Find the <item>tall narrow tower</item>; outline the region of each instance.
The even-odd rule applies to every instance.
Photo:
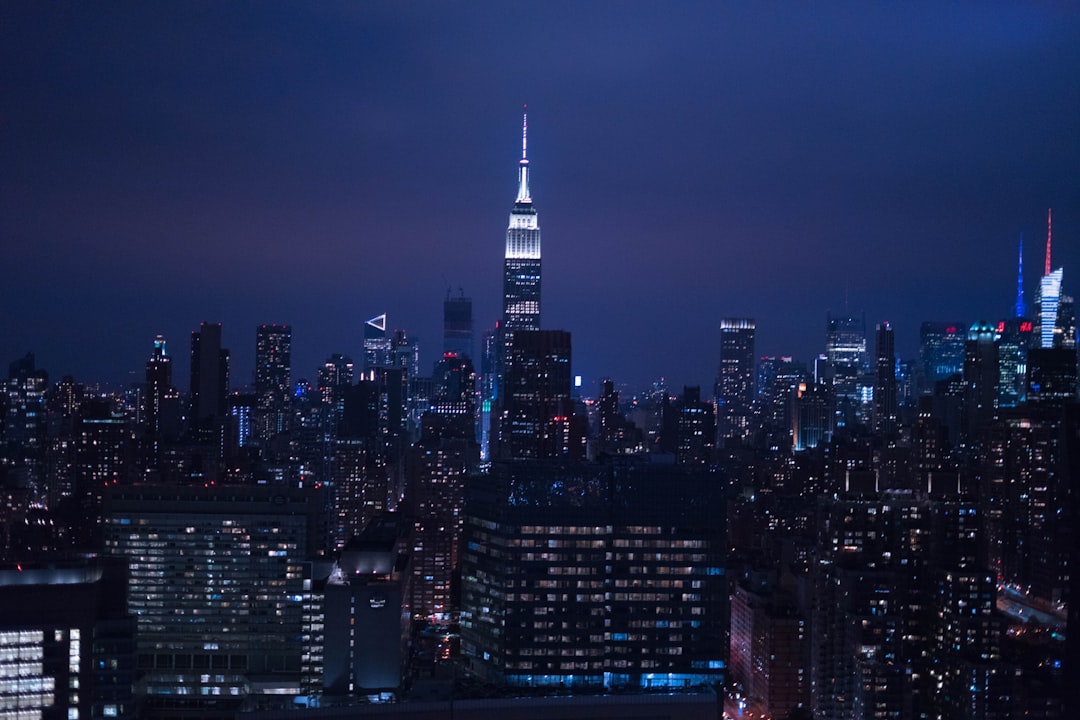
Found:
[[[1040,279],[1039,294],[1037,298],[1036,329],[1036,335],[1040,348],[1051,348],[1055,346],[1055,336],[1059,323],[1059,307],[1062,297],[1063,268],[1051,271],[1052,213],[1048,208],[1048,232],[1045,263],[1045,275]]]
[[[1021,318],[1025,316],[1026,310],[1023,294],[1023,234],[1021,231],[1020,235],[1018,257],[1017,295],[1015,310],[1015,318]]]
[[[506,238],[504,276],[503,331],[510,333],[519,330],[540,330],[541,269],[541,243],[536,210],[532,202],[529,187],[529,169],[527,155],[527,113],[523,113],[522,157],[519,162],[517,198],[511,211]]]
[[[719,437],[725,441],[745,439],[750,434],[753,410],[755,367],[754,345],[755,341],[755,320],[746,318],[725,318],[721,320],[720,337],[720,362],[716,380],[715,393],[718,415]]]

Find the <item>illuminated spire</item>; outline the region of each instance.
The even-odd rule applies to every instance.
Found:
[[[1048,233],[1046,249],[1045,268],[1044,276],[1051,274],[1051,250],[1052,228],[1052,209],[1048,209]]]
[[[528,181],[527,137],[527,103],[523,108],[522,158],[519,163],[519,189],[516,202],[521,203],[527,203],[531,202]]]
[[[1015,314],[1016,318],[1022,318],[1025,314],[1025,306],[1023,296],[1023,234],[1021,231],[1020,236],[1018,258],[1017,297],[1016,301]]]

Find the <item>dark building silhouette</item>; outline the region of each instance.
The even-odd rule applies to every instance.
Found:
[[[222,327],[220,323],[210,323],[202,322],[199,331],[193,332],[191,337],[190,394],[190,407],[189,424],[192,429],[198,431],[207,431],[212,429],[215,421],[225,417],[227,410],[226,398],[229,380],[229,351],[222,348]]]
[[[407,648],[410,624],[408,546],[409,523],[392,513],[374,517],[363,532],[351,540],[341,549],[337,562],[329,569],[320,563],[321,574],[311,580],[313,587],[309,607],[305,612],[303,683],[310,695],[339,696],[394,693],[400,688],[408,657]]]
[[[716,412],[713,404],[702,399],[699,386],[685,386],[681,396],[673,403],[669,403],[664,406],[664,438],[661,443],[664,450],[674,454],[676,464],[703,466],[709,464],[713,460],[716,432]]]
[[[833,384],[826,382],[805,382],[799,384],[792,399],[792,447],[796,450],[804,450],[816,447],[831,440],[836,427],[836,399]]]
[[[1033,403],[1042,403],[1047,402],[1058,403],[1078,398],[1077,353],[1074,348],[1033,348],[1028,352],[1027,369],[1027,401]]]
[[[511,335],[506,346],[506,372],[505,393],[502,400],[501,455],[506,458],[552,458],[567,455],[570,444],[570,419],[573,413],[571,397],[571,335],[564,331],[517,330]]]
[[[889,437],[895,433],[898,420],[895,338],[893,328],[887,320],[876,327],[874,405],[874,428],[876,432]]]
[[[46,435],[46,413],[45,396],[48,385],[48,372],[36,367],[33,352],[11,363],[5,388],[4,431],[4,453],[9,477],[14,476],[18,485],[31,489],[38,488],[42,480],[42,464]]]
[[[998,349],[995,344],[996,334],[993,327],[985,323],[976,323],[970,327],[965,345],[963,414],[964,418],[963,430],[967,445],[977,445],[981,432],[997,413],[998,385],[1000,377]]]
[[[472,300],[462,294],[457,297],[451,297],[449,293],[443,304],[443,353],[454,353],[463,357],[476,358],[474,347]]]

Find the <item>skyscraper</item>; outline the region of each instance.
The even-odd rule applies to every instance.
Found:
[[[392,339],[387,332],[387,314],[383,313],[366,321],[364,327],[364,362],[363,369],[368,370],[378,367],[386,367],[392,364]]]
[[[192,333],[191,340],[191,382],[190,386],[191,406],[190,420],[192,428],[196,430],[209,428],[213,419],[226,416],[226,397],[228,385],[229,351],[222,348],[222,324],[202,322],[199,330]]]
[[[997,409],[998,385],[1000,377],[998,351],[995,344],[996,334],[993,327],[985,323],[975,323],[970,328],[965,348],[963,417],[967,443],[976,443],[983,429],[995,416]]]
[[[1015,307],[1015,318],[1021,318],[1026,317],[1026,306],[1024,301],[1023,288],[1023,233],[1021,233],[1019,242],[1018,261],[1017,290],[1017,297]]]
[[[532,202],[529,185],[529,169],[527,155],[527,114],[523,114],[522,154],[518,171],[518,193],[511,212],[506,238],[504,273],[503,331],[509,333],[519,330],[540,330],[541,270],[541,239],[536,210]]]
[[[1036,314],[1038,344],[1042,348],[1053,348],[1055,343],[1055,333],[1058,327],[1058,313],[1062,292],[1063,268],[1059,268],[1040,278],[1039,293],[1037,300],[1038,310]]]
[[[260,408],[278,410],[285,406],[290,395],[291,349],[291,325],[262,325],[257,329],[256,342],[256,356],[255,383],[257,399]]]
[[[837,403],[837,416],[838,424],[848,424],[863,416],[868,409],[862,387],[870,383],[862,383],[868,368],[867,357],[867,347],[864,315],[835,317],[829,314],[827,319],[825,355],[834,373],[833,381]]]
[[[722,684],[726,673],[728,609],[725,485],[709,469],[627,462],[595,464],[560,461],[494,463],[490,471],[467,484],[462,545],[462,655],[480,678],[513,686],[617,688],[678,688],[701,684]]]
[[[897,395],[895,341],[894,333],[890,323],[886,321],[878,325],[876,331],[876,373],[874,393],[874,427],[880,433],[890,434],[895,431],[897,420]]]
[[[337,353],[333,353],[318,370],[318,388],[323,402],[339,409],[343,406],[345,390],[352,384],[354,371],[354,363],[350,357]]]
[[[964,363],[966,335],[963,330],[965,326],[963,322],[940,322],[929,321],[921,323],[920,332],[920,344],[924,389],[932,390],[936,382],[944,380],[953,375],[958,375],[962,373]]]
[[[571,378],[571,335],[564,331],[531,331],[521,330],[512,334],[508,342],[506,361],[507,370],[502,424],[503,456],[509,458],[553,458],[565,455],[568,451],[570,416],[573,410],[570,394]]]
[[[146,365],[146,411],[145,415],[147,431],[154,436],[158,435],[160,431],[161,408],[165,395],[172,386],[172,371],[171,358],[166,353],[165,347],[166,343],[162,336],[158,335],[154,340],[152,354]]]
[[[1075,321],[1072,298],[1062,295],[1063,268],[1051,271],[1052,214],[1048,209],[1048,232],[1046,248],[1044,276],[1040,280],[1036,302],[1035,325],[1035,334],[1039,348],[1075,347]]]
[[[271,486],[180,487],[171,485],[144,485],[133,487],[118,486],[109,493],[105,518],[105,555],[125,559],[131,566],[127,610],[137,619],[135,680],[150,717],[186,717],[179,708],[207,710],[209,700],[216,700],[217,717],[232,716],[245,695],[285,695],[299,693],[302,651],[303,562],[326,551],[327,538],[324,489]]]
[[[739,318],[726,318],[721,320],[720,339],[720,362],[716,381],[715,394],[717,404],[719,437],[728,440],[745,438],[749,433],[751,425],[755,370],[754,355],[755,323],[753,319]]]
[[[454,353],[463,357],[474,358],[472,300],[462,294],[457,297],[450,297],[449,292],[444,303],[444,340],[443,349],[444,353]]]

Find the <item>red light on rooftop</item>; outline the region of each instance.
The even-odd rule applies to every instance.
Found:
[[[945,331],[948,334],[955,334],[957,329],[956,326],[948,326]]]

